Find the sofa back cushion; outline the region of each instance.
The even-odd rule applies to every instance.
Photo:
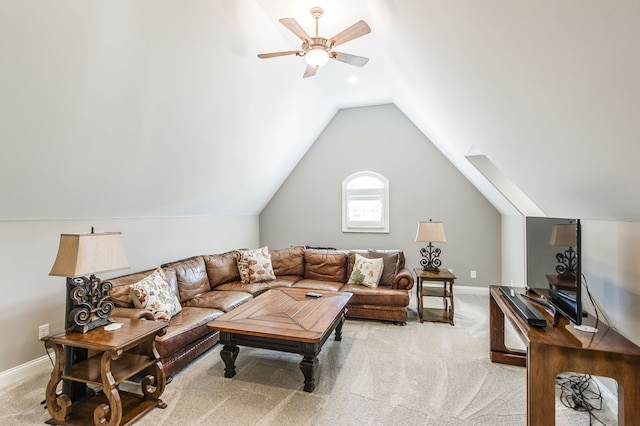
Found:
[[[368,250],[368,259],[376,259],[381,258],[383,261],[383,271],[378,285],[392,287],[394,278],[398,272],[398,267],[401,251],[393,251],[387,250],[383,251],[379,250]]]
[[[303,246],[291,246],[291,247],[280,249],[270,249],[269,251],[274,272],[276,276],[288,276],[293,275],[303,277],[305,272],[304,255],[305,251]]]
[[[347,279],[347,263],[348,257],[346,252],[333,250],[307,249],[304,254],[304,279],[310,279],[346,283]]]
[[[204,293],[211,290],[203,256],[196,256],[194,257],[163,265],[161,266],[166,270],[171,270],[175,271],[180,302],[185,302],[200,294]]]
[[[207,255],[203,256],[207,274],[209,279],[210,287],[213,288],[225,283],[235,281],[240,281],[240,276],[235,255],[235,251],[230,251],[221,254]]]

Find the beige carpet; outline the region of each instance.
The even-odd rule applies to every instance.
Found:
[[[175,376],[161,398],[169,405],[165,410],[155,409],[139,421],[138,425],[472,425],[526,425],[526,372],[524,368],[493,364],[488,360],[488,296],[457,294],[456,299],[456,325],[425,323],[420,325],[413,307],[407,327],[372,321],[348,320],[344,325],[342,342],[328,341],[319,356],[320,366],[317,387],[313,393],[303,392],[303,377],[298,366],[301,356],[242,347],[236,363],[237,375],[229,380],[223,377],[224,365],[219,356],[220,347],[216,346]],[[30,425],[41,424],[50,417],[41,404],[49,374],[40,374],[0,392],[0,425]],[[589,425],[588,414],[567,409],[558,402],[557,425]],[[608,425],[616,425],[614,414],[599,411],[596,415]]]

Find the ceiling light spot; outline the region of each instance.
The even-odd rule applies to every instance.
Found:
[[[348,78],[348,82],[350,83],[354,83],[358,82],[358,77],[354,75],[352,75]]]

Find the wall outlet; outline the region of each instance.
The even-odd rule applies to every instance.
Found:
[[[38,328],[38,339],[40,340],[44,337],[45,337],[49,335],[49,323],[41,325]]]
[[[475,279],[476,277],[476,272],[475,270],[471,270],[470,273],[470,278],[471,278]]]

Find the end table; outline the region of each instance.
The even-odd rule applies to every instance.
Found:
[[[442,269],[439,271],[426,271],[419,268],[415,268],[417,296],[418,311],[420,322],[428,321],[435,322],[447,322],[454,326],[454,307],[453,286],[456,276],[446,269]],[[443,308],[425,308],[423,297],[437,297],[442,298]],[[442,286],[432,284],[435,282],[441,282]]]
[[[108,331],[101,327],[83,333],[70,331],[43,338],[47,348],[52,348],[55,352],[55,363],[46,392],[47,408],[52,418],[46,423],[60,425],[86,425],[90,424],[129,425],[155,407],[165,408],[166,404],[159,398],[164,391],[166,384],[166,376],[158,353],[155,347],[155,337],[164,333],[168,323],[124,318],[114,318],[123,325],[118,330]],[[86,400],[72,404],[71,398],[65,394],[56,394],[57,387],[62,379],[101,386],[102,390]],[[141,394],[120,391],[118,385],[125,380],[148,369],[153,372],[142,379]],[[65,346],[86,349],[95,354],[89,358],[65,368]]]

